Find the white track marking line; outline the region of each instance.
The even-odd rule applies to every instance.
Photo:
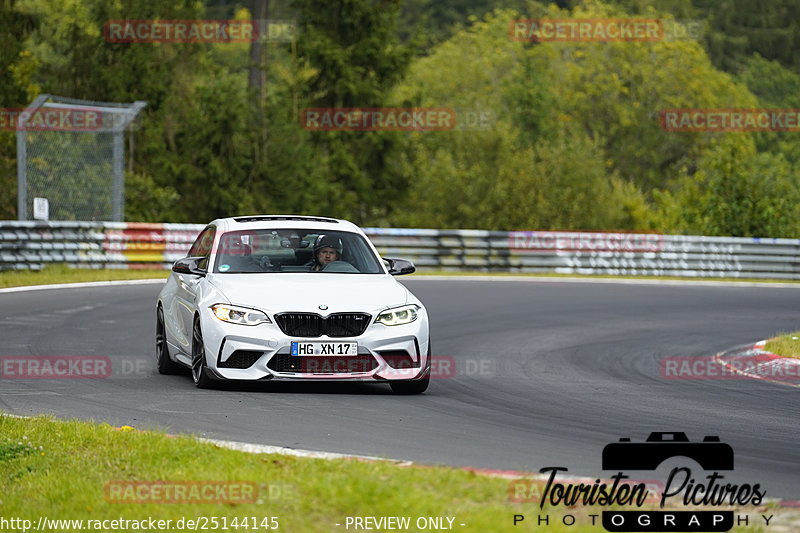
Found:
[[[113,286],[122,285],[138,285],[162,283],[166,282],[168,278],[159,278],[155,279],[127,280],[106,281],[58,284],[41,285],[14,287],[0,289],[0,293],[10,293],[56,289],[61,289],[84,288]]]
[[[731,287],[800,288],[800,283],[764,282],[712,281],[690,280],[661,280],[657,279],[615,278],[554,277],[520,276],[511,275],[505,276],[462,276],[458,275],[450,276],[428,275],[422,274],[418,275],[412,275],[404,279],[411,281],[513,281],[559,283],[591,283],[614,284],[645,285],[668,285]]]

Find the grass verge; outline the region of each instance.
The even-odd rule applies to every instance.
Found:
[[[144,270],[98,269],[74,269],[64,265],[54,265],[46,267],[40,271],[0,271],[0,288],[68,283],[121,280],[129,280],[159,278],[167,278],[170,272],[164,269]]]
[[[309,459],[278,455],[256,455],[224,449],[186,437],[171,437],[153,432],[126,431],[85,422],[57,420],[49,417],[23,419],[0,416],[0,506],[3,518],[16,517],[38,523],[39,517],[63,520],[172,520],[174,532],[193,528],[174,528],[180,518],[229,524],[227,530],[268,531],[262,519],[276,516],[280,531],[346,531],[346,516],[411,517],[412,524],[420,517],[455,517],[452,531],[542,531],[548,533],[603,531],[601,525],[591,526],[590,513],[600,513],[598,508],[578,508],[540,511],[536,503],[509,503],[509,481],[446,467],[405,467],[383,462]],[[200,487],[227,482],[255,487],[255,494],[250,503],[192,502],[164,503],[151,499],[152,492],[133,492],[129,483],[156,480],[176,485],[191,479]],[[120,495],[148,495],[142,503],[118,502]],[[232,527],[233,518],[251,525],[253,516],[258,527]],[[550,515],[550,525],[536,525],[539,513]],[[514,514],[525,514],[526,520],[520,526],[513,526]],[[562,525],[564,514],[575,516],[575,526]],[[751,521],[750,528],[738,528],[734,531],[758,531]],[[414,525],[406,531],[420,531]],[[135,530],[131,527],[112,530]],[[73,525],[69,530],[81,530]]]
[[[514,510],[506,503],[507,481],[449,468],[408,468],[379,462],[309,459],[278,455],[256,455],[223,449],[185,437],[171,438],[158,433],[116,430],[110,426],[48,418],[19,419],[0,416],[0,498],[4,516],[15,516],[38,520],[39,516],[63,519],[159,518],[176,520],[182,517],[227,517],[229,522],[236,517],[277,518],[281,531],[342,531],[346,516],[455,516],[463,531],[510,531]],[[108,482],[137,480],[249,482],[258,486],[256,503],[115,503],[108,500],[104,488]]]
[[[765,350],[774,354],[786,357],[800,358],[800,331],[783,335],[782,335],[769,339],[765,346]]]

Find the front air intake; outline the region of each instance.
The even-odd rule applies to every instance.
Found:
[[[250,368],[265,352],[248,350],[236,350],[224,361],[220,361],[217,365],[221,368],[230,368],[243,369]]]

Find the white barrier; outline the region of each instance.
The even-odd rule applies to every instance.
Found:
[[[601,232],[445,230],[399,228],[364,228],[383,256],[409,258],[422,270],[459,270],[610,275],[655,275],[659,276],[800,279],[800,239],[779,239],[695,236]],[[99,222],[32,222],[0,221],[0,269],[41,269],[45,264],[59,263],[88,268],[168,268],[171,263],[184,256],[203,225]]]

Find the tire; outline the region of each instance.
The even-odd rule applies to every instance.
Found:
[[[430,383],[431,365],[431,345],[429,340],[428,344],[427,361],[425,375],[424,377],[411,380],[390,381],[391,390],[396,394],[401,395],[413,395],[425,393]]]
[[[166,333],[163,310],[160,304],[157,309],[156,329],[155,340],[155,347],[156,363],[157,369],[160,374],[171,375],[182,373],[184,371],[184,367],[170,359],[166,338]]]
[[[193,329],[192,354],[192,365],[191,372],[193,381],[197,388],[203,389],[212,387],[212,379],[208,377],[206,362],[206,357],[199,317],[195,317]]]

